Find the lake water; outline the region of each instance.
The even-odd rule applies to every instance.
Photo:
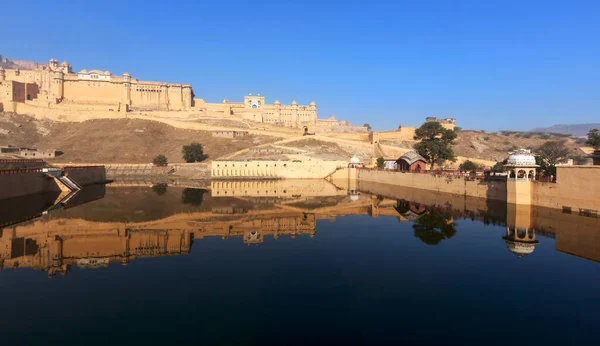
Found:
[[[38,196],[0,202],[0,253],[3,269],[0,274],[2,345],[214,345],[401,344],[412,345],[595,345],[600,335],[600,219],[529,207],[518,207],[414,191],[392,193],[387,187],[370,187],[371,192],[381,188],[381,193],[351,193],[326,187],[313,195],[297,193],[290,197],[244,192],[233,198],[230,190],[184,188],[171,186],[90,186],[64,206],[55,205],[57,196]],[[288,185],[272,191],[293,191]]]

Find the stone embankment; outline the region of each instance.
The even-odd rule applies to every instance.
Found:
[[[107,163],[102,165],[106,168],[106,175],[108,179],[121,181],[126,177],[135,179],[135,177],[142,178],[137,180],[146,180],[150,178],[155,178],[159,180],[162,178],[185,179],[206,179],[210,178],[210,169],[208,164],[202,163],[193,163],[169,164],[165,166],[150,164],[121,164]],[[81,166],[88,166],[90,164],[81,164]],[[80,167],[79,163],[73,167]]]
[[[0,170],[0,199],[5,199],[44,193],[61,193],[64,187],[52,176],[48,174],[48,169],[44,168],[34,168],[32,169]],[[106,172],[103,166],[81,166],[77,167],[63,167],[61,174],[67,176],[80,186],[106,182]]]

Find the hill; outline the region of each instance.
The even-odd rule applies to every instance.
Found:
[[[276,141],[278,137],[248,135],[239,139],[214,138],[210,131],[187,130],[176,128],[160,122],[136,119],[105,119],[80,122],[55,122],[48,120],[39,120],[28,116],[9,113],[0,113],[0,145],[10,145],[48,149],[55,149],[64,153],[52,161],[60,163],[150,163],[157,154],[165,154],[169,161],[174,163],[183,162],[181,150],[183,146],[197,141],[202,144],[209,161],[223,155],[257,145]]]
[[[582,136],[586,136],[590,130],[595,128],[600,129],[600,123],[590,123],[588,124],[564,124],[554,125],[550,127],[544,128],[537,128],[531,131],[534,132],[538,132],[553,133],[568,134],[578,137]]]
[[[4,56],[0,55],[0,67],[7,69],[14,69],[18,68],[22,70],[31,70],[36,68],[39,66],[48,66],[48,63],[42,63],[19,60],[10,59]]]
[[[205,153],[209,156],[208,161],[235,153],[236,158],[243,159],[251,157],[257,159],[281,159],[299,154],[309,157],[330,160],[336,159],[343,160],[356,154],[367,163],[376,155],[370,142],[343,140],[321,136],[310,138],[294,137],[278,142],[281,138],[275,133],[256,134],[232,139],[213,137],[210,131],[181,129],[158,121],[139,119],[100,119],[81,122],[57,122],[45,119],[37,119],[30,116],[7,113],[0,113],[0,144],[58,150],[65,153],[52,161],[59,163],[150,163],[157,154],[165,154],[171,163],[183,162],[181,151],[182,146],[195,141],[203,145]],[[564,140],[574,156],[585,156],[578,143],[567,135],[550,135],[543,133],[526,133],[506,131],[501,134],[486,133],[475,131],[458,131],[458,137],[453,148],[457,156],[488,161],[503,161],[507,156],[509,151],[519,148],[536,148],[550,140]],[[391,157],[412,149],[413,141],[381,143],[388,146],[385,154]],[[275,144],[248,152],[243,150],[269,143]],[[229,122],[222,126],[233,126]],[[389,149],[395,147],[399,150]]]
[[[534,149],[540,146],[547,141],[558,140],[563,140],[570,149],[573,156],[585,156],[585,153],[579,148],[579,144],[572,139],[558,136],[550,136],[542,134],[533,135],[507,131],[502,134],[485,133],[477,131],[459,131],[456,143],[453,148],[457,155],[466,157],[496,161],[502,161],[508,156],[508,152],[520,148]]]

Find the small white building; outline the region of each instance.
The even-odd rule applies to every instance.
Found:
[[[536,163],[535,157],[532,154],[530,150],[524,149],[518,149],[518,150],[511,152],[507,160],[506,159],[505,169],[508,174],[509,179],[523,180],[527,180],[531,181],[535,180],[536,174],[536,170],[540,167]]]

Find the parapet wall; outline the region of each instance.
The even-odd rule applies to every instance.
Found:
[[[414,141],[414,139],[416,128],[414,127],[404,127],[404,126],[394,131],[378,132],[373,132],[372,141],[373,144],[377,144],[381,141],[389,140],[387,141]]]
[[[77,182],[81,186],[97,183],[101,183],[106,182],[106,170],[104,166],[80,166],[78,167],[64,167],[64,173]]]
[[[532,205],[554,208],[561,208],[566,207],[570,208],[577,213],[579,208],[585,209],[600,210],[600,166],[557,166],[557,183],[533,183],[532,192]]]
[[[598,187],[600,183],[600,166],[558,166],[557,171],[557,183],[546,183],[526,181],[499,181],[473,180],[464,177],[438,176],[431,174],[408,173],[371,169],[358,169],[358,189],[364,191],[365,182],[391,185],[444,193],[496,200],[506,201],[511,204],[521,204],[552,208],[562,208],[571,209],[575,214],[585,209],[595,211],[600,210],[600,191]]]

